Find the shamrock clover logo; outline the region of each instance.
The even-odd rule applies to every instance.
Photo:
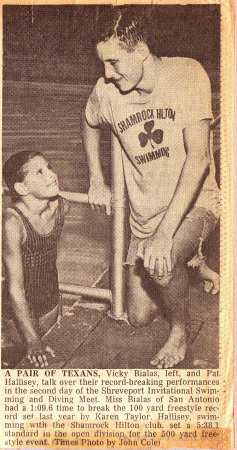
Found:
[[[146,133],[143,132],[139,133],[138,137],[140,142],[141,147],[145,147],[147,144],[149,139],[152,147],[153,149],[154,147],[154,146],[152,142],[153,140],[156,144],[160,144],[162,142],[163,138],[163,131],[160,129],[154,130],[152,133],[152,129],[154,126],[154,120],[152,120],[150,121],[145,123],[144,126]]]

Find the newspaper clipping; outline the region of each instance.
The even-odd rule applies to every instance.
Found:
[[[0,448],[97,449],[234,448],[234,197],[234,3],[229,0],[192,2],[172,1],[52,1],[1,0],[2,58],[2,284],[1,307],[1,411]]]

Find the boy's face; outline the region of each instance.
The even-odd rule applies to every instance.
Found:
[[[108,41],[98,43],[97,48],[98,56],[104,64],[105,70],[105,77],[113,82],[121,91],[125,93],[139,86],[139,84],[143,77],[143,65],[144,57],[138,44],[135,48],[133,52],[129,52],[122,48],[119,44],[120,41],[115,37],[111,37]]]
[[[44,198],[50,198],[55,196],[59,194],[58,178],[56,174],[52,170],[49,164],[44,157],[40,156],[36,156],[27,163],[26,168],[26,174],[23,183],[27,193],[32,195],[39,199]]]

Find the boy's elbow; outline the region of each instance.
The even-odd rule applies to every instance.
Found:
[[[208,153],[204,153],[195,157],[195,161],[196,171],[200,173],[201,175],[203,174],[207,174],[209,173],[211,161],[209,156]]]

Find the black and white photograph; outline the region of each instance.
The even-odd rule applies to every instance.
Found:
[[[3,5],[2,163],[3,199],[2,206],[2,369],[134,369],[156,375],[157,370],[198,369],[219,370],[220,214],[220,181],[221,177],[220,114],[221,85],[220,80],[220,5],[214,4],[158,5],[7,5]]]

